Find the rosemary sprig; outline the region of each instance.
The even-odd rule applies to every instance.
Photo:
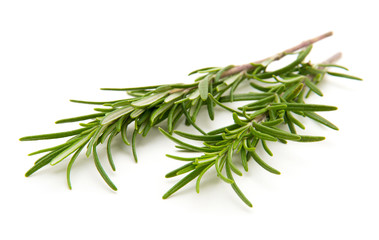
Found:
[[[271,57],[252,63],[236,66],[212,67],[195,70],[189,74],[201,74],[192,84],[173,84],[128,88],[105,88],[101,90],[116,91],[125,91],[132,97],[125,99],[101,102],[70,100],[77,103],[103,106],[95,109],[95,113],[58,120],[56,124],[79,122],[81,128],[71,131],[23,137],[20,141],[32,141],[71,137],[65,143],[34,152],[29,155],[45,153],[25,175],[29,176],[48,164],[55,165],[72,156],[67,167],[67,182],[71,190],[70,173],[74,163],[80,153],[86,148],[85,153],[88,158],[92,155],[95,165],[101,176],[111,189],[117,190],[100,163],[96,149],[99,144],[106,142],[108,159],[112,169],[116,170],[111,151],[111,144],[115,136],[120,134],[124,143],[131,146],[134,158],[137,163],[136,139],[137,135],[147,136],[151,128],[164,121],[166,122],[167,131],[160,128],[162,133],[178,144],[179,149],[202,153],[200,157],[186,159],[181,157],[166,155],[172,158],[191,162],[165,176],[172,177],[183,174],[189,173],[162,197],[166,198],[197,177],[196,188],[198,192],[201,178],[210,168],[215,167],[218,177],[230,184],[236,193],[249,206],[253,206],[234,182],[233,174],[243,175],[235,164],[233,156],[239,155],[244,171],[248,170],[248,162],[251,158],[270,173],[279,174],[277,170],[271,167],[258,156],[255,150],[260,142],[268,154],[272,155],[265,141],[279,141],[284,143],[288,140],[303,142],[321,141],[324,137],[298,135],[295,126],[305,128],[296,116],[307,117],[333,129],[338,127],[314,112],[337,110],[332,106],[309,104],[304,103],[304,99],[312,92],[322,97],[322,93],[316,85],[327,75],[360,80],[356,77],[326,70],[332,67],[346,69],[334,63],[341,55],[336,55],[328,61],[315,65],[305,61],[312,48],[312,44],[333,34],[330,32],[306,41]],[[196,125],[196,119],[202,106],[207,106],[209,118],[214,120],[214,107],[218,106],[233,114],[234,124],[207,133]],[[271,63],[279,60],[289,54],[297,54],[296,59],[288,65],[273,71],[266,70]],[[198,136],[174,130],[181,118],[185,118],[185,125],[191,125],[200,132]],[[239,94],[235,93],[242,82],[250,82],[253,92]],[[204,142],[202,147],[192,145],[184,142],[173,136],[173,133],[185,138]],[[223,104],[234,101],[250,101],[236,110]],[[130,144],[127,134],[127,128],[134,127]],[[290,131],[285,131],[277,126],[286,124]]]

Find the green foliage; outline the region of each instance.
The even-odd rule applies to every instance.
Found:
[[[167,174],[166,178],[187,174],[162,197],[167,198],[196,178],[196,191],[199,192],[201,178],[213,168],[220,179],[231,186],[238,196],[248,207],[253,206],[237,185],[233,175],[243,176],[239,165],[248,172],[248,162],[252,159],[264,169],[273,174],[281,174],[258,155],[256,149],[261,145],[268,155],[273,156],[265,141],[286,143],[286,141],[309,142],[322,141],[325,137],[299,135],[295,127],[306,128],[296,116],[306,117],[338,131],[336,126],[315,112],[337,110],[334,106],[305,103],[305,98],[312,92],[320,96],[324,95],[316,85],[327,75],[358,80],[362,79],[349,75],[328,71],[327,68],[334,67],[346,70],[346,68],[330,62],[314,65],[305,61],[313,46],[305,44],[298,52],[288,52],[279,58],[275,56],[259,62],[240,66],[214,67],[199,69],[189,74],[201,74],[193,84],[171,84],[129,88],[104,88],[103,90],[128,92],[130,98],[113,101],[98,102],[75,100],[70,101],[77,103],[103,106],[95,109],[95,113],[63,119],[56,122],[60,124],[78,122],[81,128],[70,131],[23,137],[20,141],[31,141],[71,137],[65,143],[33,152],[29,155],[44,154],[25,175],[29,176],[48,164],[55,165],[72,156],[67,166],[67,183],[71,190],[70,173],[74,163],[84,148],[87,157],[92,155],[96,168],[107,185],[116,192],[117,188],[110,179],[101,164],[97,152],[98,145],[107,142],[107,156],[112,170],[116,170],[111,151],[113,138],[120,134],[124,143],[131,146],[134,159],[137,163],[136,139],[138,135],[147,136],[151,129],[164,121],[167,131],[159,127],[161,133],[176,143],[179,149],[199,153],[197,157],[187,158],[170,155],[166,155],[173,159],[187,162],[183,166]],[[218,106],[232,114],[234,123],[207,133],[195,123],[200,110],[203,105],[207,106],[209,118],[214,119],[214,108]],[[297,54],[296,60],[287,65],[274,71],[266,71],[269,64],[288,54]],[[200,134],[192,134],[174,130],[182,118],[187,125],[192,125]],[[252,91],[247,93],[234,93],[243,82],[248,82]],[[226,105],[225,102],[248,101],[244,105],[234,108]],[[180,138],[202,142],[202,146],[193,145]],[[128,131],[131,127],[133,131],[130,144],[128,138]],[[288,126],[288,131],[283,129]]]

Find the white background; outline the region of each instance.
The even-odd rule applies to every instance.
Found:
[[[0,2],[1,156],[0,239],[7,239],[148,239],[212,239],[216,237],[243,239],[378,239],[378,182],[377,97],[374,91],[378,86],[378,15],[373,1],[133,1],[13,1]],[[23,175],[37,158],[27,156],[29,152],[61,142],[18,142],[19,138],[26,135],[60,131],[77,127],[77,125],[53,125],[57,119],[91,113],[92,107],[70,103],[67,99],[106,100],[124,98],[124,93],[99,91],[100,87],[128,87],[163,83],[192,82],[186,73],[201,67],[248,63],[266,57],[328,31],[334,31],[334,36],[315,45],[310,58],[314,62],[320,61],[341,50],[344,55],[339,63],[349,68],[351,74],[363,77],[363,82],[330,77],[320,86],[324,93],[323,99],[313,95],[308,101],[339,106],[338,111],[323,114],[341,128],[338,132],[307,121],[308,133],[326,136],[326,140],[319,143],[270,144],[275,157],[264,156],[265,160],[283,173],[279,176],[272,175],[250,161],[250,171],[235,179],[255,207],[251,209],[245,206],[228,185],[217,179],[213,171],[204,177],[199,195],[195,193],[193,182],[167,200],[160,198],[178,179],[164,179],[165,174],[182,164],[164,157],[165,153],[176,154],[174,144],[154,129],[148,138],[138,140],[139,164],[133,162],[130,150],[117,138],[113,149],[117,172],[112,172],[107,163],[104,151],[99,150],[106,170],[119,189],[117,193],[110,191],[97,172],[92,159],[80,158],[72,170],[73,191],[68,190],[65,180],[66,161],[55,167],[47,167],[27,179]],[[212,123],[205,117],[199,119],[201,127],[213,129],[231,121],[228,115],[223,115],[220,111],[218,120]],[[181,126],[181,130],[194,131]]]

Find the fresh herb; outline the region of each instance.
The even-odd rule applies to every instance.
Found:
[[[178,156],[166,155],[170,158],[188,162],[183,166],[169,173],[165,177],[175,177],[183,174],[187,174],[162,197],[167,198],[191,181],[196,178],[196,191],[199,192],[201,179],[211,168],[215,168],[218,177],[231,186],[236,193],[245,204],[251,207],[253,206],[236,184],[233,175],[243,175],[235,161],[239,161],[244,171],[248,171],[248,161],[253,160],[270,173],[281,174],[278,170],[272,167],[259,156],[256,151],[259,143],[270,156],[273,155],[266,142],[269,141],[286,143],[287,141],[312,142],[324,140],[322,136],[310,136],[298,134],[296,128],[304,129],[304,125],[300,122],[301,117],[307,117],[337,131],[336,126],[315,112],[332,111],[338,109],[333,106],[304,103],[311,91],[320,96],[324,95],[316,85],[328,75],[358,80],[362,79],[350,75],[329,71],[328,68],[347,69],[334,63],[342,56],[338,53],[323,63],[315,64],[305,61],[314,43],[332,35],[333,33],[329,32],[318,37],[311,39],[275,55],[253,63],[235,66],[203,68],[189,73],[201,75],[191,84],[174,84],[129,88],[106,88],[102,90],[117,91],[125,91],[132,97],[114,101],[99,102],[71,100],[76,103],[98,105],[102,108],[95,108],[95,113],[59,120],[56,124],[78,122],[81,128],[70,131],[23,137],[21,141],[43,140],[70,137],[65,143],[34,152],[29,155],[45,153],[25,175],[29,176],[46,165],[55,165],[66,159],[71,158],[67,166],[67,183],[71,190],[70,172],[77,157],[84,150],[87,157],[92,156],[96,167],[101,176],[111,189],[118,190],[102,167],[97,152],[97,146],[106,142],[108,159],[111,169],[116,170],[111,151],[111,142],[118,133],[126,145],[131,145],[134,158],[137,163],[136,139],[138,135],[146,136],[151,128],[162,122],[166,123],[167,130],[159,128],[162,133],[177,144],[179,149],[200,153],[199,157],[185,158]],[[200,110],[204,105],[207,109],[210,120],[214,118],[214,107],[221,107],[232,114],[235,123],[206,133],[195,123]],[[276,70],[268,71],[267,67],[273,62],[281,59],[289,54],[297,56],[293,62]],[[200,134],[192,134],[174,130],[182,118],[186,119],[184,124],[193,126]],[[248,82],[252,88],[248,93],[235,93],[243,82]],[[237,108],[226,106],[224,102],[248,101],[248,103]],[[174,136],[173,133],[183,138],[202,142],[202,147],[187,143]],[[134,128],[130,144],[127,134],[128,127]],[[283,130],[282,125],[286,125],[289,130]]]

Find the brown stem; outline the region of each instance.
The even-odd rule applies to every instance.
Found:
[[[276,54],[270,57],[254,62],[254,64],[260,64],[264,62],[269,60],[274,61],[276,61],[282,58],[286,55],[290,53],[296,52],[296,51],[306,47],[321,40],[330,36],[332,36],[333,32],[328,32],[326,33],[314,38],[306,40],[299,44],[293,47]],[[247,71],[252,69],[255,67],[251,64],[249,63],[247,64],[239,65],[232,68],[224,72],[220,77],[224,77],[232,75],[243,71]]]
[[[321,63],[322,64],[333,64],[337,62],[342,56],[342,54],[343,53],[339,52],[335,54]]]

